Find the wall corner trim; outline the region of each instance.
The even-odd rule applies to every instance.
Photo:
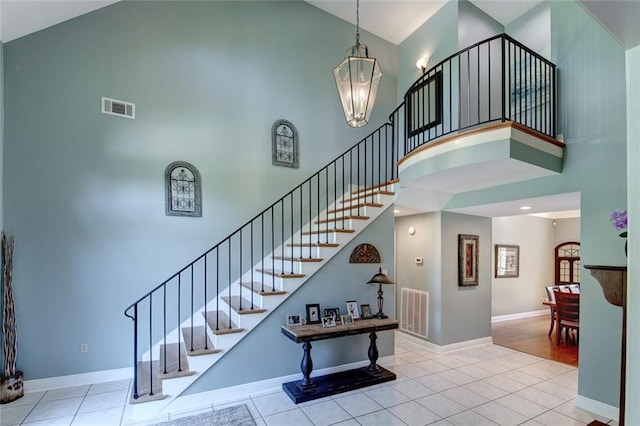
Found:
[[[575,399],[574,403],[576,407],[583,409],[608,419],[619,419],[619,408],[578,394]]]
[[[398,330],[403,333],[403,337],[410,341],[434,352],[441,354],[457,351],[474,347],[487,345],[494,343],[491,336],[459,342],[441,346]]]

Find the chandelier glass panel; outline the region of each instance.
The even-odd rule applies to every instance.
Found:
[[[334,76],[347,123],[350,127],[362,127],[368,123],[375,101],[382,74],[379,64],[376,59],[369,57],[367,46],[359,42],[359,0],[356,1],[356,44],[345,51],[346,58],[333,70]]]

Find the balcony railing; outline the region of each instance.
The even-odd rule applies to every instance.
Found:
[[[552,138],[556,138],[556,67],[548,60],[506,35],[502,34],[477,43],[446,58],[423,74],[406,92],[403,103],[391,114],[390,119],[395,125],[405,155],[438,138],[488,123],[513,121]]]

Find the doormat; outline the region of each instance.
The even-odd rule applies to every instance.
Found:
[[[154,424],[154,426],[209,426],[213,425],[218,426],[254,426],[256,425],[248,409],[245,404],[229,407],[209,412],[181,418],[169,421]]]

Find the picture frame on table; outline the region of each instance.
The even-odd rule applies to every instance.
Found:
[[[370,306],[369,304],[363,304],[360,306],[361,310],[361,318],[364,319],[371,319],[372,317]]]
[[[341,315],[341,319],[342,325],[350,325],[354,324],[354,320],[352,316],[348,314],[344,315]]]
[[[338,308],[325,308],[324,311],[324,317],[331,316],[333,316],[336,321],[338,321],[340,318],[340,309]]]
[[[300,314],[288,314],[286,320],[286,325],[289,326],[295,326],[302,325],[302,319]]]
[[[333,316],[326,316],[322,318],[322,323],[323,327],[335,327],[336,325],[336,318]]]
[[[346,301],[347,314],[351,316],[353,320],[359,319],[360,317],[358,306],[357,302],[354,300],[349,300],[351,301]]]
[[[306,304],[306,319],[307,324],[321,324],[320,306],[319,304]]]

